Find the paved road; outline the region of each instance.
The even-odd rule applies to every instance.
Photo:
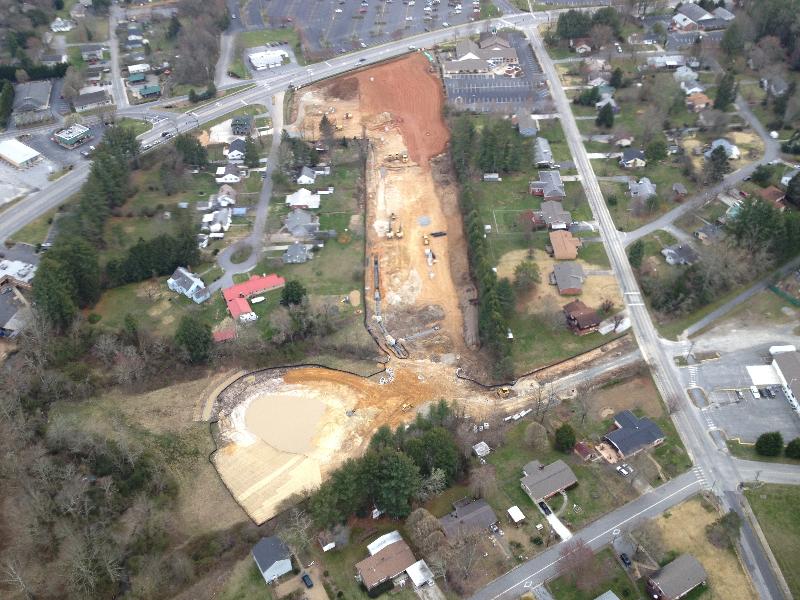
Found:
[[[693,496],[708,484],[698,470],[691,470],[597,520],[573,535],[573,539],[581,540],[593,549],[597,550],[611,543],[615,537]],[[562,559],[560,555],[562,544],[554,546],[497,579],[472,596],[471,600],[515,599],[527,591],[559,575]]]
[[[117,24],[124,20],[124,11],[118,4],[112,4],[109,15],[109,41],[108,41],[111,57],[112,92],[115,104],[117,107],[118,111],[126,109],[129,105],[124,81],[121,75],[120,65],[119,42],[116,32]]]
[[[800,485],[800,469],[797,465],[752,461],[740,459],[733,459],[733,462],[745,481],[753,482],[758,481],[766,483],[794,485]]]
[[[681,339],[685,339],[697,333],[706,327],[758,293],[764,290],[777,279],[800,267],[800,257],[797,257],[779,269],[775,272],[764,278],[737,296],[724,304],[684,330],[680,335]]]

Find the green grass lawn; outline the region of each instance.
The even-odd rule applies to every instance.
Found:
[[[11,236],[11,241],[29,244],[34,246],[42,243],[45,239],[52,223],[53,219],[59,208],[54,208],[44,214],[19,230]],[[65,205],[71,201],[69,199]]]
[[[228,68],[228,72],[234,76],[243,79],[249,79],[250,75],[245,65],[241,56],[237,56],[230,64]]]
[[[800,465],[800,460],[789,458],[785,456],[769,457],[758,454],[755,450],[755,444],[743,444],[736,440],[726,440],[727,446],[732,455],[743,459],[763,462],[776,463],[782,463]],[[791,440],[785,440],[786,443]]]
[[[578,250],[578,258],[595,265],[610,268],[610,262],[609,260],[602,242],[591,242],[587,243],[584,243],[583,247]]]
[[[275,600],[272,591],[272,586],[266,585],[264,580],[254,560],[249,555],[235,565],[219,596],[219,600]]]
[[[556,600],[593,600],[598,596],[609,590],[615,593],[620,599],[633,600],[643,598],[637,587],[630,579],[627,574],[619,564],[611,549],[607,548],[594,555],[594,566],[602,575],[600,583],[594,588],[585,591],[578,588],[566,576],[562,576],[548,583],[548,588]]]
[[[136,136],[138,136],[148,131],[152,128],[152,124],[146,121],[127,117],[123,117],[117,121],[117,125],[125,128],[132,129]]]
[[[800,486],[763,485],[755,489],[747,490],[745,494],[753,510],[775,556],[792,593],[796,597],[800,597],[800,512],[796,508],[800,502]]]
[[[66,43],[98,43],[109,39],[108,18],[100,16],[95,17],[87,15],[85,19],[79,21],[76,27],[65,34]]]

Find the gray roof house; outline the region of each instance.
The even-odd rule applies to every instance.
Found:
[[[72,100],[72,104],[75,110],[79,112],[90,110],[97,107],[107,105],[112,103],[110,96],[104,91],[97,91],[79,95]]]
[[[446,537],[452,538],[456,537],[463,531],[476,530],[480,531],[489,529],[499,521],[493,510],[484,499],[473,500],[465,498],[453,504],[453,511],[439,520]]]
[[[15,289],[13,285],[3,285],[0,289],[0,338],[9,337],[13,337],[19,333],[32,316],[30,308],[20,299],[21,297]]]
[[[585,278],[581,265],[574,261],[563,261],[555,264],[553,270],[550,275],[550,283],[557,286],[558,290],[561,295],[579,295],[582,291],[582,284]]]
[[[619,163],[622,167],[629,168],[644,167],[647,163],[644,153],[641,149],[628,147],[624,149],[621,157]]]
[[[711,14],[700,6],[690,2],[686,2],[678,8],[677,12],[686,16],[696,23],[713,18]]]
[[[534,161],[537,166],[551,166],[553,163],[553,157],[551,147],[547,139],[540,136],[536,138],[534,145]]]
[[[271,584],[281,576],[292,571],[291,557],[291,553],[288,548],[282,540],[276,536],[262,538],[253,548],[251,552],[254,559],[266,583]]]
[[[660,444],[666,436],[656,423],[646,417],[638,417],[630,411],[626,410],[619,413],[614,417],[615,429],[604,435],[605,441],[612,445],[623,458],[631,456],[648,447]]]
[[[691,246],[687,244],[676,244],[663,249],[660,253],[664,256],[667,263],[672,266],[679,265],[688,266],[694,264],[699,258],[697,254]]]
[[[540,210],[535,212],[533,217],[535,225],[546,226],[551,229],[566,229],[572,222],[571,213],[563,208],[560,202],[552,200],[542,201]]]
[[[546,200],[560,200],[566,197],[564,185],[558,170],[540,170],[538,173],[538,181],[529,181],[529,193],[534,195],[541,196]]]
[[[710,149],[703,153],[706,159],[710,158],[713,151],[718,147],[724,147],[726,155],[728,159],[738,159],[740,156],[740,151],[738,147],[727,140],[723,138],[719,138],[712,141]]]
[[[557,460],[546,466],[534,459],[523,467],[523,476],[520,480],[521,486],[528,496],[536,503],[546,499],[576,484],[577,478],[567,464],[562,460]]]
[[[52,86],[51,82],[47,80],[31,81],[24,83],[14,85],[14,93],[13,112],[26,112],[47,110],[50,103],[50,97]]]
[[[642,177],[637,183],[635,180],[629,180],[629,189],[631,197],[635,199],[640,199],[644,200],[652,196],[656,196],[656,185],[652,183],[650,179],[646,177]]]
[[[317,173],[314,169],[307,166],[303,166],[298,177],[296,181],[297,184],[306,185],[314,184],[315,182]]]
[[[312,259],[313,255],[307,245],[299,242],[295,242],[288,246],[282,257],[283,264],[302,264]]]
[[[183,267],[178,267],[172,275],[167,281],[167,285],[170,290],[183,295],[199,304],[205,301],[210,297],[210,293],[203,282],[200,278]]]
[[[240,138],[236,138],[230,142],[227,148],[228,152],[227,156],[228,162],[236,164],[242,163],[244,159],[246,147],[246,143],[244,139]]]
[[[735,15],[729,11],[725,8],[720,6],[716,8],[712,11],[712,15],[718,19],[721,19],[727,21],[731,21],[735,19]]]
[[[536,120],[532,116],[532,115],[526,112],[518,115],[517,122],[517,126],[520,134],[525,137],[532,137],[538,135],[538,129]]]
[[[660,600],[678,600],[699,586],[706,584],[707,576],[705,570],[698,560],[691,555],[683,554],[649,577],[647,581],[647,591],[650,597]]]
[[[303,239],[314,236],[319,230],[319,223],[317,218],[310,212],[300,209],[295,209],[288,214],[284,221],[284,226],[291,235],[296,238]]]

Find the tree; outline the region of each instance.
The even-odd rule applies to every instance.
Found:
[[[188,93],[188,101],[193,104],[196,104],[200,99],[197,93],[194,88],[191,88]]]
[[[729,511],[714,522],[706,526],[706,534],[709,541],[715,546],[722,549],[727,549],[732,547],[738,541],[741,525],[741,517],[735,512]]]
[[[286,283],[281,294],[280,304],[284,306],[297,305],[301,304],[307,295],[306,289],[300,281],[296,280],[292,280],[287,282]]]
[[[601,98],[599,87],[595,86],[585,90],[575,97],[574,103],[584,106],[595,106],[597,102],[599,102]]]
[[[716,183],[722,180],[729,169],[727,154],[724,147],[718,145],[711,153],[704,163],[704,172],[705,178],[708,183]]]
[[[244,161],[247,167],[251,168],[255,168],[259,166],[260,157],[257,145],[251,136],[248,136],[245,140],[245,144]]]
[[[795,438],[786,445],[785,452],[785,457],[793,459],[800,459],[800,438]]]
[[[554,445],[555,449],[565,453],[571,452],[576,442],[576,433],[572,426],[568,423],[564,423],[555,431],[555,441]]]
[[[320,136],[326,143],[330,144],[334,136],[335,129],[333,124],[328,118],[327,114],[324,114],[321,119],[319,124]]]
[[[732,60],[741,55],[744,50],[745,41],[744,36],[738,21],[734,21],[729,25],[724,34],[720,43],[720,47],[728,60]]]
[[[609,129],[613,127],[615,115],[611,103],[606,103],[600,110],[597,116],[596,121],[596,126],[603,127]]]
[[[616,89],[622,88],[623,84],[623,80],[624,74],[621,68],[617,67],[612,73],[609,84]]]
[[[641,240],[637,240],[632,243],[628,250],[628,258],[631,266],[636,269],[640,269],[644,255],[644,242]]]
[[[562,545],[560,552],[560,565],[559,570],[560,574],[568,579],[570,583],[585,592],[597,588],[603,577],[594,558],[594,554],[589,546],[582,539],[574,538]]]
[[[203,322],[193,315],[184,315],[181,320],[176,331],[175,337],[175,341],[178,346],[188,353],[189,361],[193,363],[200,363],[204,362],[209,358],[213,342],[210,325]]]
[[[735,99],[737,94],[737,89],[734,72],[732,71],[726,71],[718,82],[717,94],[714,103],[714,108],[724,111],[728,109]]]
[[[182,157],[184,162],[189,165],[193,165],[203,169],[208,163],[208,155],[207,150],[197,138],[187,133],[179,134],[175,139],[175,147]]]
[[[408,515],[410,511],[410,501],[418,493],[421,483],[418,467],[410,457],[401,452],[389,449],[385,449],[376,453],[367,453],[363,460],[363,476],[371,493],[370,494],[376,505],[383,510],[392,518],[402,518]]]
[[[572,9],[560,14],[557,22],[556,35],[562,39],[570,39],[584,37],[586,36],[592,24],[592,20],[590,16],[582,11]]]
[[[793,177],[789,181],[786,191],[786,199],[796,207],[800,207],[800,172]]]
[[[63,331],[73,321],[78,311],[71,288],[71,283],[67,274],[62,268],[60,262],[48,258],[50,253],[44,255],[39,264],[36,276],[33,281],[33,295],[37,309],[43,316],[55,329]]]
[[[538,451],[544,450],[547,446],[548,441],[547,430],[543,425],[535,421],[528,424],[525,429],[524,436],[525,444],[533,450]]]
[[[607,46],[614,39],[614,32],[610,26],[602,24],[598,24],[591,27],[589,34],[590,39],[593,47],[598,49]]]
[[[648,143],[645,149],[645,155],[648,162],[653,163],[657,163],[663,161],[667,156],[667,146],[666,141],[662,136],[658,136]]]
[[[284,523],[279,528],[279,534],[282,540],[296,553],[302,553],[308,546],[311,540],[310,530],[312,523],[311,519],[305,511],[298,508],[293,508],[289,513],[288,517]]]
[[[609,27],[614,36],[619,36],[621,31],[622,21],[620,14],[612,6],[609,6],[598,9],[592,16],[592,23],[596,26],[600,25]]]
[[[494,466],[490,464],[485,464],[471,470],[469,480],[469,485],[470,493],[475,497],[485,498],[494,493],[497,489],[496,471]]]
[[[773,173],[773,169],[768,165],[758,165],[752,174],[752,181],[758,185],[762,187],[766,187],[769,182],[771,178]],[[788,198],[788,192],[787,194],[787,200]]]
[[[525,260],[518,264],[514,270],[514,284],[516,288],[522,291],[528,291],[534,288],[541,280],[539,268],[537,263],[531,260]]]
[[[507,317],[513,316],[515,304],[515,292],[508,278],[503,278],[498,281],[496,289],[497,296],[502,314]]]
[[[0,85],[0,128],[4,128],[7,127],[13,109],[14,97],[14,86],[8,81],[3,81]]]
[[[171,40],[176,39],[180,31],[182,26],[180,21],[176,13],[174,13],[171,18],[168,26],[167,33],[167,38]]]
[[[443,469],[437,468],[433,468],[429,476],[423,479],[416,497],[420,501],[424,502],[433,497],[439,494],[447,488],[447,476]]]
[[[762,456],[774,457],[780,455],[784,446],[782,434],[776,431],[774,432],[768,432],[760,435],[757,440],[755,446],[756,453]]]

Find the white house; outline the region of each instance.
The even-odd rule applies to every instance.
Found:
[[[172,275],[167,281],[168,288],[173,291],[183,295],[197,303],[202,303],[210,297],[209,290],[205,287],[204,283],[200,278],[183,267],[178,267]]]
[[[781,186],[787,187],[789,184],[792,178],[800,174],[800,169],[794,169],[782,175],[781,182]]]
[[[301,170],[300,174],[296,180],[297,184],[304,185],[311,185],[315,183],[316,177],[316,173],[314,169],[304,166]]]
[[[288,53],[284,50],[268,50],[249,54],[248,58],[254,70],[259,71],[275,68],[280,66],[284,63],[284,59],[288,59],[289,57]]]
[[[286,204],[291,208],[317,209],[320,205],[320,198],[319,194],[313,193],[305,188],[300,188],[299,190],[286,196]]]
[[[129,74],[147,73],[151,70],[151,66],[146,63],[141,63],[139,64],[135,64],[128,66],[128,70]]]
[[[224,208],[204,215],[202,221],[205,227],[213,234],[223,232],[227,232],[230,227],[232,219],[231,218],[232,212],[230,208]]]
[[[50,27],[51,31],[56,32],[68,32],[75,28],[75,24],[73,21],[65,19],[58,17],[51,23]]]
[[[244,139],[238,138],[230,142],[227,151],[227,158],[229,163],[235,164],[239,164],[243,163],[245,156],[245,151],[246,143]]]
[[[217,168],[215,180],[218,183],[224,184],[239,183],[241,180],[238,169],[235,165],[230,164],[226,166],[221,166]]]
[[[262,538],[252,549],[252,555],[266,583],[270,584],[274,582],[281,576],[292,571],[291,554],[288,548],[281,539],[276,536]]]

